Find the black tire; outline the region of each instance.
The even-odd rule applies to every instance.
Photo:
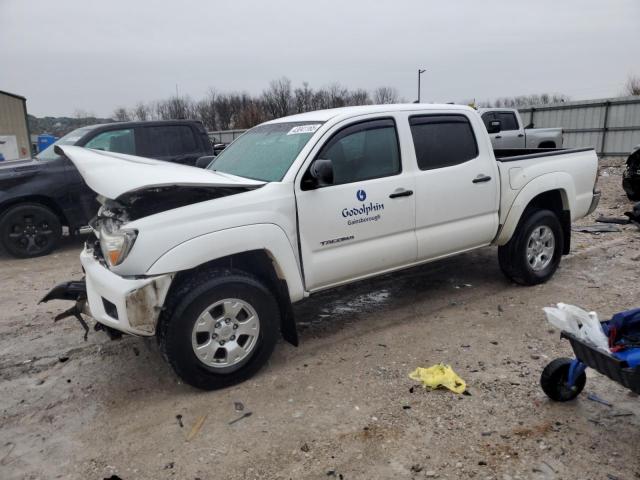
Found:
[[[567,384],[570,367],[572,360],[568,358],[558,358],[549,363],[542,372],[540,380],[541,387],[547,396],[554,401],[565,402],[575,399],[582,391],[586,384],[586,375],[584,371],[578,376],[573,387],[568,387]]]
[[[266,364],[272,353],[277,341],[280,323],[280,313],[276,299],[269,289],[256,278],[238,270],[222,269],[215,269],[196,274],[182,282],[171,294],[166,303],[167,307],[159,320],[157,336],[161,352],[179,377],[189,384],[199,389],[210,390],[228,387],[247,380]],[[192,346],[192,331],[195,323],[201,313],[216,302],[227,298],[238,299],[248,303],[255,311],[259,319],[260,328],[257,340],[248,357],[236,366],[227,367],[234,370],[228,371],[207,365],[197,357]]]
[[[640,179],[638,179],[633,182],[630,174],[625,173],[623,176],[623,180],[622,185],[628,199],[632,201],[640,201]]]
[[[4,249],[12,256],[20,258],[30,258],[48,254],[58,246],[62,233],[62,227],[60,219],[51,209],[41,204],[33,203],[25,203],[12,206],[0,217],[0,240]]]
[[[509,242],[498,249],[498,257],[501,270],[507,277],[516,283],[523,285],[534,285],[546,282],[553,276],[561,260],[564,242],[564,234],[559,220],[554,212],[544,209],[532,209],[525,212],[517,228]],[[550,228],[554,236],[554,250],[549,263],[542,270],[534,270],[527,259],[527,244],[534,230],[543,227]]]

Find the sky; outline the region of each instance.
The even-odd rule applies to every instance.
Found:
[[[296,87],[306,80],[313,88],[337,82],[349,88],[395,87],[408,102],[417,98],[417,68],[427,69],[422,76],[422,100],[427,102],[480,101],[499,97],[548,92],[565,94],[576,100],[620,95],[629,75],[640,75],[640,0],[449,0],[324,0],[320,2],[272,0],[162,0],[0,0],[0,89],[25,96],[29,113],[39,116],[70,116],[80,110],[108,118],[116,107],[133,107],[137,102],[164,99],[178,92],[198,100],[212,88],[220,92],[243,91],[259,95],[272,80],[286,75]]]

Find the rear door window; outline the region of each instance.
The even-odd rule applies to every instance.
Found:
[[[144,155],[153,158],[158,158],[173,157],[197,153],[202,151],[195,137],[195,133],[191,127],[184,125],[168,125],[166,126],[155,126],[143,127],[145,139]]]
[[[478,156],[478,148],[473,130],[467,117],[463,115],[429,115],[411,117],[409,121],[418,165],[421,170],[427,170],[448,167],[466,162]]]
[[[496,120],[495,114],[493,112],[489,112],[484,114],[481,117],[484,123],[486,128],[489,129],[490,125],[490,122]]]
[[[136,154],[134,129],[122,129],[120,130],[115,130],[99,133],[85,144],[84,147],[94,149],[112,152],[134,155]]]

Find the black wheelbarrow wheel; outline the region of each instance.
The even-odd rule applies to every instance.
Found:
[[[584,371],[577,377],[573,386],[568,386],[569,374],[572,359],[566,358],[558,358],[549,363],[542,372],[540,383],[543,390],[548,397],[554,401],[565,402],[575,399],[584,389],[586,382],[586,375]]]

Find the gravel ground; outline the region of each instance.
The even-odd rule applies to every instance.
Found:
[[[565,257],[555,277],[545,285],[527,288],[510,284],[500,273],[493,247],[318,295],[295,307],[302,341],[298,349],[281,341],[268,367],[243,385],[217,392],[199,392],[181,383],[159,356],[154,341],[130,337],[111,342],[103,332],[92,332],[85,343],[80,326],[70,318],[54,325],[51,317],[70,305],[61,301],[38,306],[37,301],[58,281],[81,277],[78,256],[82,241],[70,239],[55,255],[29,261],[0,257],[0,478],[5,479],[144,479],[453,478],[538,479],[640,479],[640,409],[637,396],[591,371],[585,391],[576,401],[565,404],[550,403],[539,387],[540,372],[551,359],[572,354],[568,345],[547,324],[540,308],[563,301],[598,311],[602,317],[640,304],[640,231],[624,225],[619,233],[574,233],[572,254]],[[407,375],[416,367],[440,362],[448,363],[468,382],[470,396],[421,389]],[[621,163],[610,160],[601,166],[603,199],[597,213],[620,216],[630,205],[620,187]],[[587,399],[589,392],[611,403],[611,407]],[[594,215],[579,224],[593,224]],[[252,415],[230,423],[250,411]]]

